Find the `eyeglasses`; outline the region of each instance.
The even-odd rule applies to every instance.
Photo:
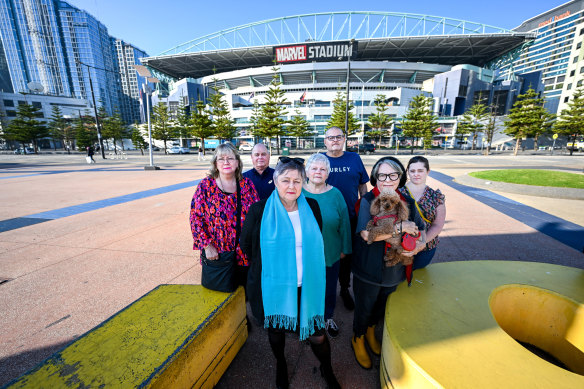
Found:
[[[325,138],[330,141],[335,141],[342,140],[344,137],[344,135],[337,135],[335,136],[329,136]]]
[[[392,173],[388,174],[380,173],[377,175],[377,179],[380,181],[387,181],[388,179],[391,181],[396,181],[400,178],[401,174],[399,173]]]
[[[278,160],[283,163],[295,162],[297,164],[303,166],[305,160],[302,158],[295,157],[293,158],[284,156],[280,156]]]
[[[224,158],[217,158],[217,162],[219,162],[223,164],[229,163],[229,164],[233,163],[236,159],[237,158],[230,157],[226,157]]]

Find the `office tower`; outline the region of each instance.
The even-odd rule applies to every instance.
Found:
[[[143,51],[121,39],[111,38],[114,51],[117,69],[121,79],[120,112],[123,120],[128,123],[141,122],[140,111],[139,92],[144,82],[146,82],[145,78],[138,75],[132,65],[141,64],[139,59],[148,55]]]
[[[543,96],[546,100],[546,106],[550,112],[558,112],[562,90],[576,85],[578,81],[574,82],[581,67],[577,65],[582,59],[580,52],[584,30],[579,25],[584,21],[584,0],[577,0],[568,2],[527,20],[513,30],[519,32],[529,32],[535,34],[535,39],[493,61],[488,66],[494,70],[498,70],[497,80],[515,80],[518,75],[540,71],[542,75],[542,81],[545,86]]]

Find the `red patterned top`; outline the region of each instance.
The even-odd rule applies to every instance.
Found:
[[[202,250],[210,244],[214,245],[219,253],[230,251],[235,247],[236,225],[236,207],[237,193],[227,194],[219,188],[214,178],[206,177],[198,184],[191,203],[190,222],[194,241],[193,250]],[[251,180],[245,177],[240,181],[242,208],[241,223],[242,227],[246,215],[251,205],[260,200]],[[237,246],[238,265],[248,266],[248,261],[241,248]]]
[[[424,217],[432,223],[433,223],[436,217],[436,211],[437,207],[445,203],[445,197],[439,189],[434,190],[428,186],[426,186],[422,195],[417,202],[422,212]],[[426,249],[429,250],[437,246],[439,240],[438,236],[431,241],[427,243]],[[408,193],[407,187],[403,187],[399,189],[399,190],[406,194]],[[427,229],[431,226],[427,225]]]

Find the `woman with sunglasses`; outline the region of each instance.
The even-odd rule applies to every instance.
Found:
[[[252,205],[243,226],[240,245],[250,259],[250,270],[248,276],[247,293],[254,316],[267,330],[269,343],[276,360],[276,387],[289,388],[287,365],[284,352],[286,331],[298,332],[300,340],[309,339],[311,347],[320,364],[320,370],[329,388],[340,388],[332,369],[330,344],[324,329],[325,275],[325,258],[322,234],[322,217],[317,201],[301,194],[305,177],[304,160],[299,158],[280,157],[273,176],[276,189],[269,197]]]
[[[244,221],[252,204],[258,201],[259,197],[251,180],[242,176],[242,163],[237,149],[230,143],[223,143],[217,147],[211,160],[211,168],[207,177],[201,180],[195,191],[191,204],[190,221],[194,242],[193,249],[201,251],[201,258],[206,258],[210,260],[217,260],[220,253],[236,250],[237,265],[235,269],[235,284],[246,286],[248,266],[248,259],[236,241],[237,199],[237,187],[240,187],[241,209],[241,226]]]
[[[435,253],[438,242],[438,236],[444,226],[446,214],[445,201],[445,197],[439,189],[434,190],[425,184],[430,170],[428,159],[422,156],[415,156],[408,161],[407,170],[409,180],[404,187],[400,188],[401,193],[407,193],[411,197],[415,199],[419,212],[426,223],[427,229],[426,237],[428,241],[424,250],[420,251],[414,258],[413,269],[414,270],[426,267],[431,261]]]
[[[385,253],[385,240],[397,234],[402,235],[406,233],[417,237],[415,250],[408,252],[403,251],[405,255],[413,256],[425,247],[425,224],[417,210],[414,201],[410,196],[401,194],[397,189],[404,186],[406,181],[405,170],[400,161],[393,157],[382,157],[372,168],[369,180],[374,189],[363,196],[359,204],[356,232],[357,236],[354,240],[352,269],[353,273],[353,286],[355,298],[355,304],[352,345],[356,359],[361,367],[368,369],[372,367],[372,362],[365,345],[366,342],[374,354],[379,355],[381,351],[381,345],[375,336],[375,326],[384,315],[387,298],[396,289],[398,284],[405,280],[405,267],[401,264],[389,267],[385,266],[383,258]],[[397,191],[410,212],[409,220],[396,224],[395,229],[391,235],[381,235],[371,244],[367,244],[368,234],[366,228],[367,224],[373,217],[370,213],[370,207],[375,197],[385,191]]]

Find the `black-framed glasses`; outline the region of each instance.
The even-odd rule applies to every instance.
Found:
[[[283,163],[294,162],[299,165],[304,166],[304,162],[305,160],[303,158],[295,157],[280,156],[278,160]]]
[[[397,181],[399,178],[400,180],[401,174],[399,173],[392,173],[386,174],[382,173],[378,173],[377,176],[377,180],[382,181],[387,181],[388,179],[391,181]]]
[[[335,141],[342,140],[344,137],[344,135],[338,135],[334,136],[327,136],[326,139],[330,141]]]

